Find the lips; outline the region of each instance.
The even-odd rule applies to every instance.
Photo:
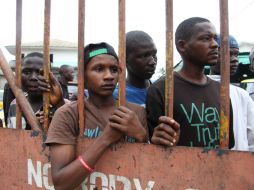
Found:
[[[115,85],[113,84],[105,84],[101,86],[102,89],[107,90],[114,90],[115,89]]]
[[[209,56],[218,57],[219,53],[218,55],[218,51],[213,51],[208,54]]]
[[[29,91],[35,91],[39,90],[38,86],[28,86]]]
[[[154,74],[155,73],[155,69],[153,68],[151,69],[147,69],[146,68],[145,73],[151,74]]]

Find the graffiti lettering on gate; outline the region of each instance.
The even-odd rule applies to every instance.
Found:
[[[154,188],[155,182],[150,180],[144,185],[142,187],[142,185],[139,178],[133,178],[132,180],[124,176],[113,175],[111,174],[107,174],[100,172],[93,172],[81,185],[83,190],[88,190],[96,188],[96,181],[100,181],[101,183],[102,190],[117,190],[117,186],[121,186],[121,188],[119,189],[128,190],[132,189],[141,190],[151,190]],[[49,176],[51,165],[50,163],[43,163],[40,161],[35,161],[35,163],[32,159],[28,159],[27,163],[28,175],[28,184],[31,185],[35,184],[38,188],[41,188],[49,190],[54,190],[54,186],[51,184],[49,184]]]

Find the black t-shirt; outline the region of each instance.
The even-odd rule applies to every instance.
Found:
[[[183,146],[205,147],[210,148],[215,148],[219,146],[220,118],[220,84],[217,82],[207,78],[207,83],[203,85],[194,84],[182,78],[178,73],[174,73],[174,111],[173,117],[180,125],[180,139],[178,145]],[[148,90],[146,106],[147,112],[149,132],[152,137],[153,130],[158,124],[158,118],[163,115],[165,115],[164,111],[165,83],[165,78],[163,77],[154,83]],[[230,148],[234,146],[233,130],[232,125],[230,125]],[[230,121],[232,121],[231,117]]]

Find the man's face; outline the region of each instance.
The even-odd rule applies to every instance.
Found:
[[[126,62],[128,73],[129,73],[141,79],[150,79],[155,72],[156,67],[157,63],[157,49],[155,46],[155,45],[152,40],[148,40],[148,41],[137,44],[137,45],[129,54],[127,58],[127,64]]]
[[[233,75],[237,70],[239,62],[238,61],[239,49],[235,48],[230,48],[230,75]]]
[[[74,69],[71,67],[67,67],[64,71],[64,73],[63,74],[67,82],[68,81],[73,81],[74,77]]]
[[[102,54],[92,58],[90,62],[87,65],[85,71],[85,78],[87,85],[88,90],[90,95],[95,94],[93,95],[106,96],[110,96],[112,95],[119,78],[119,66],[118,62],[113,56],[106,54]]]
[[[43,58],[37,57],[28,57],[23,60],[22,69],[22,86],[25,91],[28,92],[29,95],[38,96],[38,95],[42,95],[42,91],[39,89],[38,78],[39,74],[40,76],[40,70],[43,69]]]
[[[237,70],[238,66],[239,62],[238,64],[238,59],[239,49],[235,48],[230,48],[230,75],[236,74],[235,73]],[[220,53],[219,55],[217,64],[211,67],[212,71],[215,73],[220,75],[221,74],[220,69],[220,62],[221,64],[220,57]]]
[[[196,65],[204,66],[207,65],[215,65],[217,62],[218,57],[218,53],[217,34],[215,28],[211,23],[207,22],[202,22],[204,23],[199,23],[194,26],[193,34],[192,35],[189,40],[182,42],[184,43],[183,47],[183,55],[187,60]]]

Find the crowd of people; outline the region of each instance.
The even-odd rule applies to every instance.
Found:
[[[69,97],[67,85],[73,78],[74,71],[72,67],[64,65],[59,69],[60,77],[58,81],[51,72],[48,82],[42,75],[43,61],[43,55],[39,53],[30,53],[22,59],[22,88],[26,95],[28,100],[41,123],[43,123],[42,100],[42,95],[44,91],[50,92],[50,103],[53,117],[48,132],[46,143],[49,147],[52,167],[52,176],[55,187],[61,189],[74,189],[93,171],[97,162],[106,150],[114,143],[118,141],[150,143],[166,146],[176,146],[205,147],[211,149],[219,147],[220,137],[220,59],[220,36],[213,25],[208,19],[197,17],[185,19],[177,28],[175,34],[175,45],[183,61],[183,66],[178,72],[174,72],[173,117],[165,116],[165,77],[163,76],[153,83],[149,81],[155,72],[157,61],[157,51],[155,43],[149,34],[143,31],[131,31],[126,34],[126,67],[128,75],[126,79],[126,105],[117,106],[119,73],[123,72],[119,66],[118,57],[113,47],[105,42],[87,45],[84,49],[84,72],[87,94],[85,98],[85,108],[86,124],[84,134],[85,138],[95,138],[93,144],[76,158],[76,146],[79,133],[79,126],[78,105],[77,101],[68,101]],[[234,85],[230,85],[229,149],[245,151],[254,151],[254,102],[246,91]],[[239,64],[238,56],[239,52],[239,46],[236,39],[229,35],[230,59],[230,74],[232,78],[237,76]],[[16,128],[15,123],[16,103],[15,99],[10,101],[5,122],[9,128]],[[250,53],[250,75],[254,74],[254,48]],[[204,72],[205,66],[211,66],[211,73],[207,76]],[[23,129],[30,129],[24,118]]]

